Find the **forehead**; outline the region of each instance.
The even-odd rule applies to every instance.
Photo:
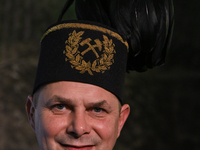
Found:
[[[94,102],[105,101],[109,104],[115,105],[115,103],[118,104],[119,102],[116,96],[110,92],[100,87],[90,84],[83,83],[77,82],[65,81],[61,81],[59,82],[51,83],[44,86],[41,90],[40,96],[44,97],[42,99],[46,100],[50,99],[55,96],[56,96],[71,100],[75,103],[76,102],[84,101],[85,103],[90,102]]]

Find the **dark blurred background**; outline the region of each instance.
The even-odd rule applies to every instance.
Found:
[[[200,0],[174,0],[175,14],[175,21],[174,34],[171,47],[164,66],[155,68],[144,73],[132,72],[126,76],[125,102],[129,103],[131,107],[131,113],[114,150],[200,150],[200,113],[199,109],[200,105],[200,28]],[[37,142],[34,133],[29,125],[25,111],[25,104],[27,95],[31,93],[33,85],[39,53],[39,41],[44,31],[48,26],[56,21],[65,1],[51,0],[0,0],[0,136],[0,150],[34,150],[38,149]],[[65,17],[67,19],[75,19],[73,8],[71,8]]]

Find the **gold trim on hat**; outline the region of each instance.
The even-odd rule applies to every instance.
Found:
[[[108,34],[116,38],[122,42],[122,43],[126,45],[127,49],[129,49],[128,43],[124,40],[123,39],[119,34],[108,29],[94,25],[79,23],[64,23],[62,24],[61,24],[54,26],[46,31],[42,37],[41,40],[41,42],[44,38],[46,36],[50,33],[54,31],[59,30],[65,28],[77,28],[86,29],[100,31],[106,34]]]

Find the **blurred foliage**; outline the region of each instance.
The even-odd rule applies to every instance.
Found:
[[[199,103],[200,95],[199,93],[200,89],[200,41],[200,22],[199,18],[200,14],[200,1],[194,0],[189,1],[183,0],[174,0],[175,10],[175,20],[174,35],[171,48],[164,66],[155,68],[144,73],[133,72],[127,75],[124,101],[131,106],[131,113],[114,150],[178,150],[200,150],[200,117],[199,113],[200,101]],[[49,0],[1,0],[0,3],[0,86],[0,129],[1,136],[0,141],[0,150],[33,150],[38,149],[37,142],[34,133],[29,126],[24,107],[27,95],[31,93],[35,76],[39,52],[39,42],[42,35],[45,30],[50,24],[55,23],[65,1]],[[75,19],[73,5],[65,17],[65,19]]]

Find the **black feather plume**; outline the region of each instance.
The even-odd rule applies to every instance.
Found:
[[[80,20],[86,20],[98,22],[112,27],[117,30],[120,35],[129,43],[129,52],[127,64],[127,71],[132,70],[141,71],[145,71],[149,68],[164,64],[165,60],[166,52],[169,50],[173,30],[174,16],[173,4],[172,0],[76,0],[76,6],[75,4],[77,18]],[[61,20],[64,13],[69,7],[74,0],[67,0],[66,4],[58,20]]]
[[[106,25],[110,26],[110,21],[108,17],[108,14],[107,14],[105,9],[104,6],[108,6],[103,3],[103,0],[76,0],[76,4],[75,6],[77,18],[80,20],[85,20],[98,22],[103,24]]]
[[[111,0],[111,5],[109,14],[111,19],[112,27],[118,30],[119,33],[126,39],[129,44],[130,49],[128,58],[127,69],[128,70],[144,71],[155,66],[163,64],[165,60],[165,56],[170,44],[173,28],[173,20],[174,16],[173,8],[173,4],[171,0],[122,0],[124,1],[118,0]]]

